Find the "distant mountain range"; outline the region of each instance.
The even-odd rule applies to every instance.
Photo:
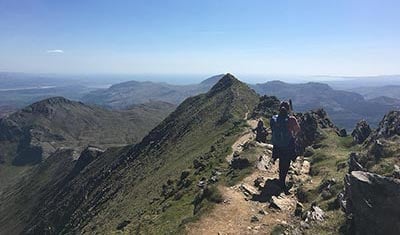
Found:
[[[106,108],[119,110],[129,108],[134,105],[156,101],[160,101],[178,105],[188,97],[207,92],[223,75],[216,75],[197,84],[185,85],[174,85],[166,83],[154,82],[129,81],[115,84],[108,88],[98,89],[87,86],[90,79],[82,81],[75,78],[69,81],[64,77],[53,79],[45,76],[37,78],[41,81],[35,85],[47,86],[32,88],[35,83],[31,76],[18,74],[8,74],[0,73],[0,83],[6,88],[12,88],[13,76],[17,76],[14,85],[19,89],[0,89],[0,117],[39,100],[55,96],[62,96],[74,100],[79,100],[89,104],[95,104]],[[372,86],[378,84],[382,85],[392,82],[398,84],[398,76],[365,77],[357,77],[335,78],[337,81],[326,81],[330,85],[315,82],[294,84],[275,81],[259,84],[249,85],[260,94],[274,95],[281,99],[287,99],[291,98],[294,102],[295,111],[304,111],[321,107],[326,109],[335,123],[339,126],[348,129],[352,129],[360,118],[368,120],[372,126],[376,126],[381,116],[390,110],[400,109],[400,85],[386,86]],[[319,80],[326,77],[318,77]],[[340,87],[346,90],[338,90]]]
[[[329,85],[335,89],[344,90],[349,90],[360,87],[360,86],[365,87],[378,87],[385,86],[400,85],[400,75],[379,75],[377,76],[315,76],[314,79],[316,79],[320,82],[325,83]]]
[[[165,83],[130,81],[116,84],[107,89],[102,89],[91,92],[82,98],[83,102],[96,104],[111,108],[118,109],[124,108],[136,104],[144,103],[155,100],[178,104],[188,97],[207,92],[223,75],[217,75],[209,78],[198,84],[188,85],[173,85]]]
[[[349,89],[349,91],[352,91],[358,93],[362,95],[367,99],[371,99],[379,97],[384,96],[396,99],[400,99],[400,85],[387,85],[389,86],[384,86],[364,87],[360,87]]]
[[[296,84],[292,84],[279,81],[272,81],[267,83],[250,85],[256,92],[262,95],[273,95],[284,100],[292,99],[295,111],[301,112],[319,108],[323,108],[327,110],[333,120],[337,125],[351,130],[359,120],[364,119],[368,120],[372,126],[376,126],[383,115],[389,111],[400,107],[400,103],[395,99],[390,99],[386,97],[372,100],[367,100],[361,95],[355,92],[338,90],[332,89],[329,85],[315,82]],[[217,75],[206,80],[199,84],[180,86],[163,83],[145,82],[140,82],[132,81],[114,85],[108,89],[94,91],[83,97],[84,102],[96,104],[111,108],[120,109],[130,105],[145,102],[152,100],[158,100],[178,104],[188,97],[205,92],[211,88],[223,75]]]
[[[371,100],[367,100],[361,95],[354,92],[337,90],[333,89],[327,84],[310,82],[311,83],[295,84],[290,84],[279,81],[272,81],[267,83],[252,85],[251,87],[261,94],[273,95],[284,100],[292,99],[295,111],[302,112],[322,107],[327,111],[332,119],[337,125],[351,130],[360,119],[365,119],[374,126],[378,124],[384,114],[391,110],[399,109],[400,105],[396,100],[385,98]]]

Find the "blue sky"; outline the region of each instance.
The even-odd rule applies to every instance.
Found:
[[[0,0],[0,71],[74,74],[78,73],[159,74],[212,74],[231,72],[236,74],[327,75],[359,75],[400,74],[400,0],[324,0],[316,1],[308,0],[276,1],[260,0],[158,0],[129,1],[107,0],[80,1],[36,0]]]

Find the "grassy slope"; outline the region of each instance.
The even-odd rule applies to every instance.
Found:
[[[343,190],[344,186],[343,181],[344,177],[348,170],[348,166],[339,170],[337,166],[342,163],[347,163],[350,152],[356,151],[360,149],[360,146],[352,144],[352,137],[339,137],[334,130],[326,129],[323,132],[324,137],[320,143],[322,147],[316,150],[314,155],[310,157],[311,164],[312,182],[305,184],[303,189],[306,191],[308,202],[304,204],[306,209],[307,208],[311,207],[311,203],[315,202],[326,212],[327,218],[324,222],[313,225],[310,230],[306,230],[306,234],[339,234],[341,226],[344,225],[345,219],[344,213],[338,208],[334,206],[336,197],[339,192]],[[336,184],[332,188],[333,196],[329,199],[323,199],[318,189],[325,181],[332,179],[333,177],[336,181]]]
[[[139,142],[148,132],[165,118],[174,108],[174,106],[166,103],[154,103],[132,107],[130,110],[120,111],[111,111],[96,107],[88,106],[78,102],[69,101],[62,98],[52,98],[49,100],[43,100],[15,113],[0,121],[0,129],[5,132],[10,130],[16,126],[22,132],[11,134],[16,139],[9,141],[7,137],[0,141],[0,173],[0,192],[10,185],[14,185],[17,180],[28,173],[32,166],[20,166],[16,167],[11,164],[18,155],[18,138],[22,138],[32,130],[37,134],[33,134],[32,142],[41,145],[47,154],[53,152],[57,148],[62,147],[75,148],[79,151],[88,145],[93,145],[105,148],[107,147],[130,144]],[[39,107],[42,109],[46,108],[53,111],[53,116],[47,116],[44,112],[36,111]],[[63,140],[57,137],[63,136]]]

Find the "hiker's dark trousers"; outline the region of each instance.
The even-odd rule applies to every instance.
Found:
[[[285,182],[287,174],[289,170],[291,160],[296,158],[295,148],[294,146],[294,142],[293,142],[287,147],[283,147],[285,148],[274,146],[272,156],[273,159],[278,159],[279,157],[279,180],[282,188],[285,189]]]
[[[283,157],[281,157],[279,161],[279,179],[280,185],[284,190],[286,187],[286,186],[285,182],[288,171],[289,171],[290,163],[291,160],[287,158]]]

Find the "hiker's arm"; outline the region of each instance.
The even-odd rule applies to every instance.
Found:
[[[296,118],[295,117],[291,117],[289,120],[289,127],[293,134],[295,135],[300,131],[300,127]]]

